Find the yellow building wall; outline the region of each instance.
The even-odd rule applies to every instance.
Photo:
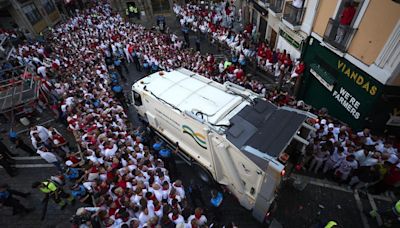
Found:
[[[373,64],[389,37],[400,17],[400,4],[396,3],[391,0],[370,0],[368,7],[355,34],[354,38],[352,40],[348,49],[348,53],[368,65]]]
[[[315,21],[313,29],[313,32],[317,33],[319,36],[323,37],[325,30],[329,20],[332,16],[336,8],[338,1],[339,0],[321,0],[319,3],[319,7],[318,7],[316,16],[314,21]]]

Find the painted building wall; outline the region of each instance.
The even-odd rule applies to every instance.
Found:
[[[305,3],[307,3],[306,8],[305,14],[303,18],[303,21],[301,27],[301,31],[305,32],[306,34],[310,34],[311,32],[314,21],[315,15],[317,14],[318,0],[309,0]]]
[[[329,20],[333,15],[335,11],[338,1],[339,0],[320,0],[316,15],[315,20],[313,31],[314,32],[318,34],[319,36],[323,37],[325,30]]]
[[[304,99],[306,103],[310,104],[316,108],[320,108],[324,107],[328,108],[329,114],[348,124],[356,129],[360,129],[367,125],[368,121],[375,112],[374,108],[379,100],[383,92],[384,86],[365,72],[358,68],[346,59],[339,56],[319,43],[318,39],[310,38],[304,57],[305,62],[307,67],[303,79],[299,98]],[[318,70],[313,70],[312,66],[318,66]]]
[[[391,0],[370,0],[367,10],[364,15],[354,37],[349,46],[348,53],[368,65],[374,63],[383,47],[389,37],[400,17],[400,5]]]

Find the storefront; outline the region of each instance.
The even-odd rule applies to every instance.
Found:
[[[396,119],[395,115],[390,123],[390,117],[397,113],[400,117],[400,112],[394,113],[396,109],[399,96],[399,90],[393,89],[386,87],[375,79],[345,59],[337,55],[325,47],[316,39],[309,37],[304,55],[304,59],[306,66],[306,70],[304,74],[298,98],[303,100],[316,108],[326,107],[331,115],[357,129],[361,129],[364,127],[369,127],[383,131],[390,128],[392,130],[396,129]],[[386,125],[391,123],[393,126]]]

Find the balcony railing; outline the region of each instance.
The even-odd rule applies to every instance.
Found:
[[[269,6],[270,10],[274,12],[275,13],[282,13],[283,7],[283,5],[285,1],[283,0],[270,0],[270,2]]]
[[[347,48],[352,37],[356,29],[353,28],[347,25],[343,25],[339,23],[339,20],[335,20],[331,18],[330,18],[324,34],[324,41],[343,52],[347,51]]]
[[[258,1],[264,4],[264,5],[268,5],[270,2],[270,0],[260,0]]]
[[[290,2],[286,3],[283,15],[283,19],[285,20],[294,26],[298,26],[301,25],[303,18],[305,10],[305,8],[298,8],[292,5],[292,3],[288,3]]]

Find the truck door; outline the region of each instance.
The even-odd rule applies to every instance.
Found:
[[[272,162],[270,162],[260,185],[259,191],[257,195],[255,204],[253,210],[253,216],[259,221],[263,222],[275,198],[275,193],[278,186],[280,184],[282,167],[284,167],[280,164],[277,165]]]

